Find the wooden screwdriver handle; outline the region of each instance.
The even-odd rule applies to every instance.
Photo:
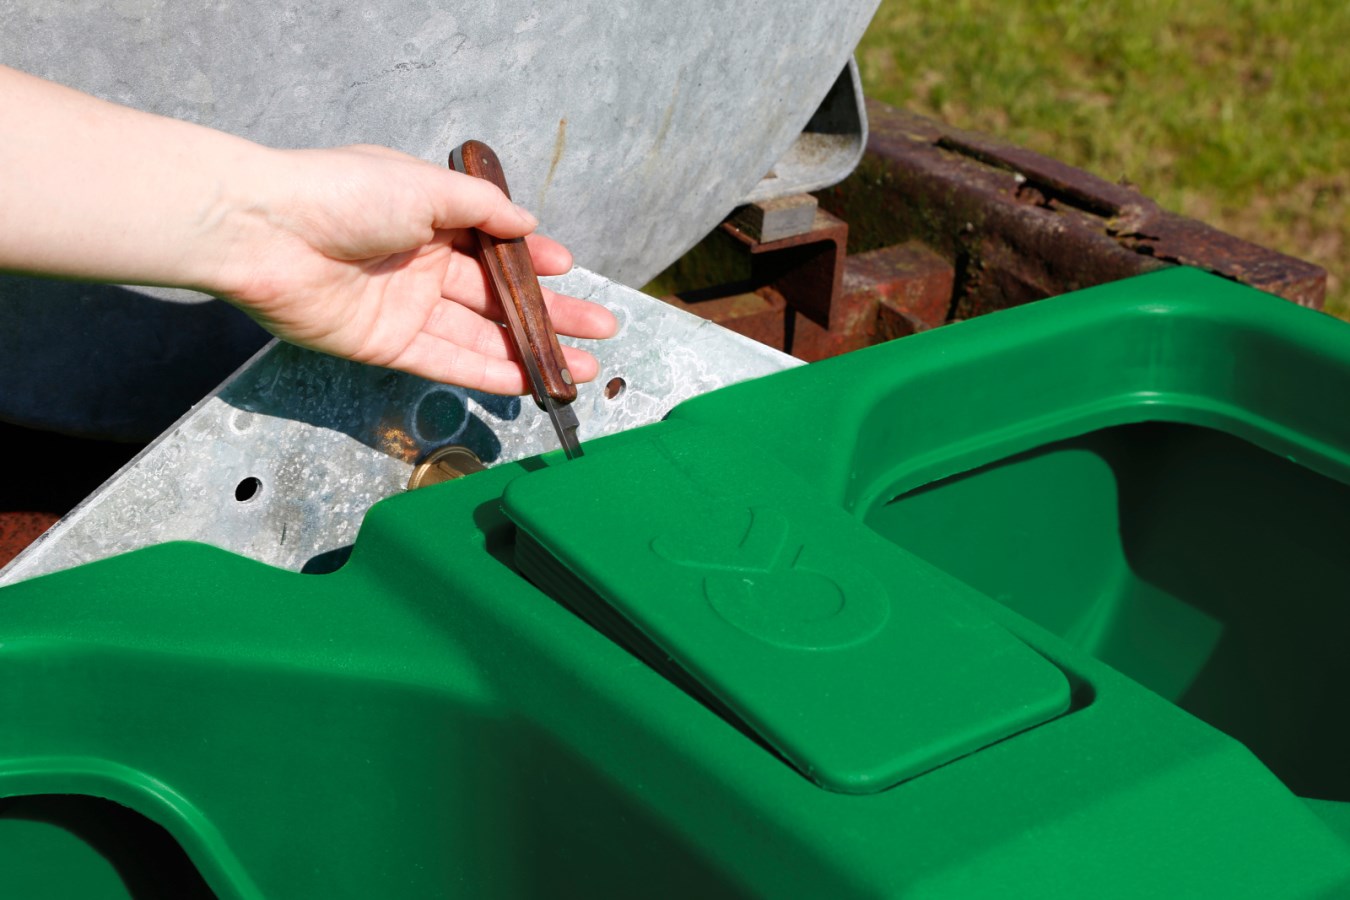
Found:
[[[507,324],[517,351],[528,371],[533,359],[540,384],[530,384],[536,400],[543,405],[541,391],[561,403],[569,403],[576,399],[577,391],[549,316],[529,251],[523,238],[502,239],[477,230],[481,251],[481,261],[488,271],[505,311]],[[463,173],[489,181],[510,196],[501,163],[492,149],[484,143],[470,140],[464,143],[451,155],[451,166]]]

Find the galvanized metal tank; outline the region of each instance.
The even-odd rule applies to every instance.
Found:
[[[517,199],[540,215],[541,229],[572,247],[578,263],[624,283],[642,283],[689,247],[743,201],[825,186],[847,175],[863,150],[864,122],[851,54],[878,0],[823,4],[799,0],[707,0],[683,4],[617,4],[596,0],[563,3],[394,0],[378,4],[304,0],[276,4],[237,0],[198,5],[149,0],[0,0],[0,61],[123,104],[198,122],[281,148],[378,142],[441,163],[451,146],[473,136],[498,147]],[[232,310],[191,292],[65,284],[8,277],[0,281],[0,418],[81,433],[147,438],[161,430],[262,343],[261,332]]]

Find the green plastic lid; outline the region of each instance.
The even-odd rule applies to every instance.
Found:
[[[503,496],[506,511],[519,527],[516,561],[524,574],[826,789],[852,794],[879,791],[1058,715],[1069,707],[1069,686],[1064,673],[963,600],[972,589],[875,535],[780,465],[751,453],[728,454],[712,428],[669,428],[660,437],[631,443],[516,479]]]

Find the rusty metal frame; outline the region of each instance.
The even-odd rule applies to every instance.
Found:
[[[851,253],[917,239],[951,261],[957,274],[952,317],[964,318],[1177,264],[1195,266],[1313,308],[1322,308],[1327,274],[1318,266],[1242,240],[1198,221],[1166,211],[1131,186],[1116,184],[1032,151],[869,100],[870,137],[864,161],[849,180],[817,194],[822,205],[851,224]]]
[[[1038,153],[869,100],[870,136],[862,165],[846,182],[816,193],[820,206],[813,230],[790,239],[761,243],[729,221],[720,226],[751,256],[750,281],[666,299],[686,309],[809,361],[942,324],[1178,264],[1198,267],[1316,309],[1323,306],[1327,274],[1321,268],[1165,210],[1132,186],[1113,183]]]

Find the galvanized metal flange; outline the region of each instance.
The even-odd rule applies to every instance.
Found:
[[[488,466],[557,449],[557,438],[546,415],[527,399],[483,394],[273,343],[0,572],[0,584],[16,581],[172,539],[201,541],[287,569],[320,572],[339,566],[371,504],[405,489],[417,463],[449,443],[467,448]],[[590,272],[578,268],[564,277],[543,280],[554,289],[606,305],[620,320],[620,332],[609,340],[575,342],[598,356],[603,375],[580,388],[575,404],[582,441],[656,421],[682,400],[722,386],[797,365],[800,361]]]

